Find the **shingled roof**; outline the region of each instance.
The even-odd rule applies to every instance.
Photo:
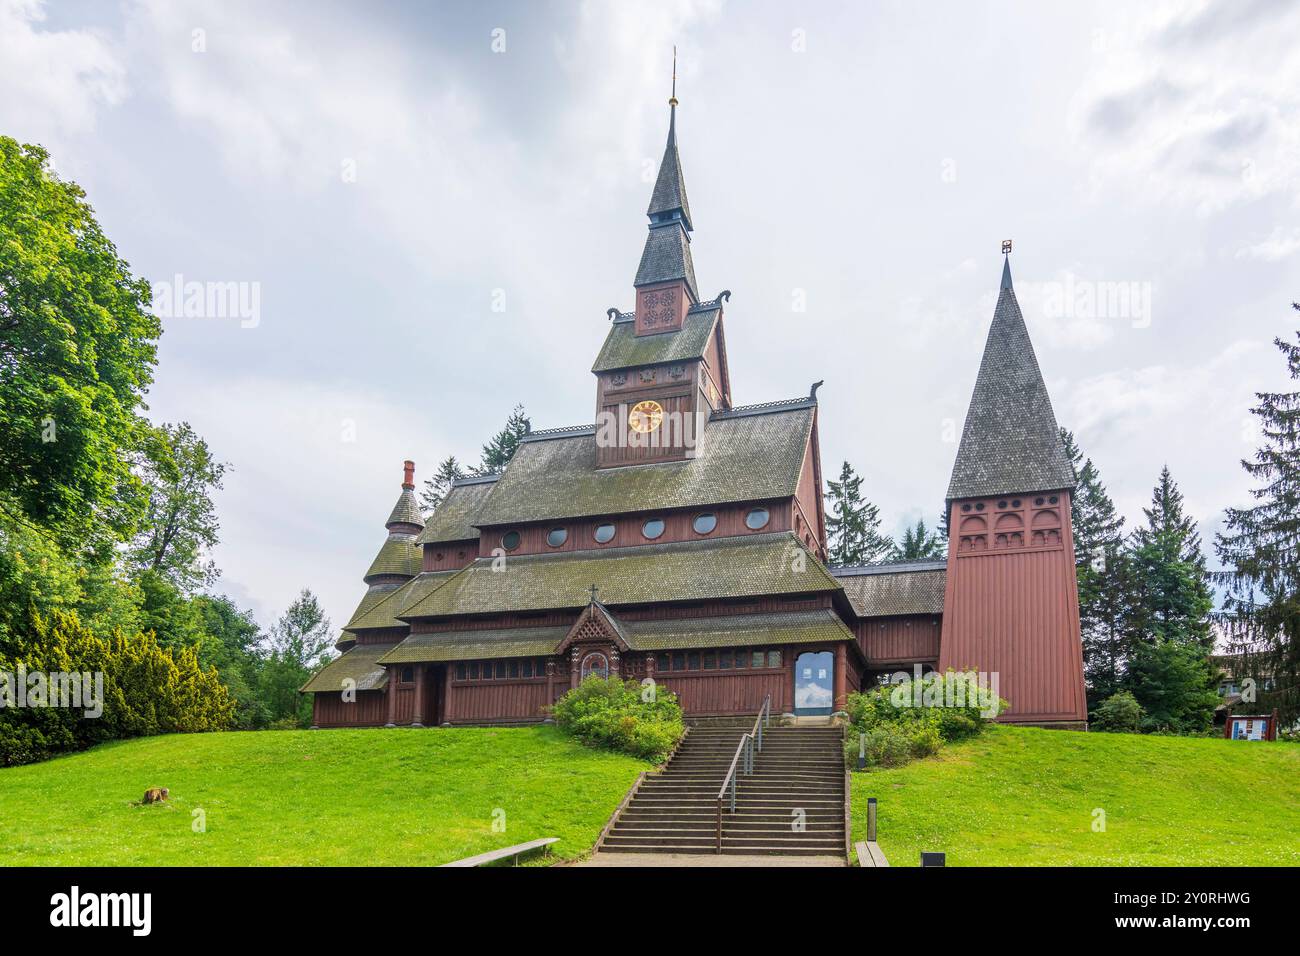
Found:
[[[901,561],[893,564],[867,564],[850,567],[830,568],[831,574],[838,580],[858,617],[886,617],[898,614],[943,614],[943,590],[948,580],[948,561]]]
[[[1004,263],[1002,284],[947,493],[949,499],[1074,488],[1074,474],[1062,444],[1053,410],[1012,285],[1008,261]]]
[[[551,655],[570,629],[566,626],[486,629],[418,634],[409,636],[381,659],[383,664],[401,664]]]
[[[720,307],[715,304],[705,308],[692,309],[687,315],[681,329],[671,332],[640,336],[635,335],[635,324],[632,318],[614,320],[592,368],[594,373],[612,370],[699,359],[705,352],[721,311]]]
[[[479,559],[400,616],[404,619],[580,608],[591,602],[590,586],[597,585],[601,602],[607,606],[839,591],[839,585],[793,533],[777,532],[750,536],[645,545],[607,550],[527,555],[507,559],[503,570],[494,570],[494,558]]]
[[[390,527],[396,524],[401,525],[411,525],[422,529],[424,522],[413,487],[403,485],[403,489],[385,525]]]
[[[670,105],[670,125],[665,149],[647,213],[652,221],[678,213],[683,220],[687,231],[693,228],[675,132],[675,117],[676,103]]]
[[[372,577],[392,575],[413,576],[419,572],[422,566],[422,550],[413,534],[390,534],[368,569],[364,577],[368,584]]]
[[[387,684],[388,675],[384,666],[378,660],[392,648],[392,644],[377,645],[358,645],[328,664],[300,688],[301,692],[313,693],[326,692],[339,692],[347,689],[344,680],[356,681],[352,689],[359,691],[382,689]]]
[[[479,511],[491,492],[499,475],[491,475],[480,477],[462,479],[454,483],[426,523],[423,531],[416,539],[419,544],[432,544],[477,539],[479,534],[473,523]]]
[[[397,617],[410,607],[428,596],[459,572],[452,570],[436,572],[423,572],[390,592],[382,599],[369,605],[363,613],[359,610],[347,626],[348,631],[395,628],[407,629],[408,625]]]
[[[776,644],[820,643],[855,639],[854,635],[830,608],[806,611],[725,616],[671,620],[625,621],[624,626],[629,644],[633,650],[647,651],[698,648],[757,646]]]
[[[650,501],[655,508],[672,509],[791,497],[796,491],[813,422],[814,404],[801,401],[715,413],[702,434],[693,459],[632,467],[597,469],[595,430],[549,436],[535,434],[521,441],[513,459],[475,520],[479,527],[537,521],[570,519],[642,511]]]
[[[684,279],[693,296],[698,299],[698,290],[690,248],[690,238],[680,222],[674,221],[664,224],[651,224],[633,286],[648,285],[678,279]]]

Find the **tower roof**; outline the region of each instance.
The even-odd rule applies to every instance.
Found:
[[[680,216],[688,233],[692,228],[690,211],[676,138],[675,125],[675,113],[676,107],[675,102],[670,108],[670,126],[664,153],[647,213],[652,222],[665,218],[671,218],[676,214]]]
[[[424,526],[424,520],[414,490],[414,463],[408,460],[404,464],[404,476],[401,493],[386,522],[386,527],[393,531],[393,525],[410,525],[421,530]]]
[[[693,228],[677,143],[675,127],[676,96],[670,102],[670,124],[667,142],[647,213],[649,220],[649,232],[633,286],[641,286],[676,280],[685,281],[693,297],[698,301],[698,291],[690,249],[690,233]]]
[[[998,301],[966,419],[947,495],[950,499],[1074,488],[1074,471],[1066,457],[1050,401],[1014,290],[1008,260],[1004,266]]]

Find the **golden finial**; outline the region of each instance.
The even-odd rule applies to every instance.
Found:
[[[674,107],[678,105],[678,101],[675,94],[677,53],[675,44],[673,47],[672,93],[669,102],[670,106]]]

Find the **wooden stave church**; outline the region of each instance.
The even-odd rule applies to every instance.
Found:
[[[549,705],[591,673],[649,680],[677,694],[688,717],[753,715],[769,695],[773,713],[828,714],[844,710],[846,695],[896,671],[961,669],[998,674],[998,692],[1011,703],[1000,721],[1083,728],[1086,714],[1070,503],[1075,481],[1004,259],[1001,287],[947,494],[951,546],[945,560],[828,568],[816,385],[807,397],[734,407],[722,323],[728,292],[700,301],[690,251],[692,224],[676,138],[674,97],[665,150],[648,210],[649,232],[636,276],[634,312],[610,311],[611,326],[591,371],[597,377],[597,424],[528,433],[502,474],[457,480],[426,522],[415,496],[413,462],[406,462],[400,495],[385,524],[388,536],[363,578],[368,588],[336,646],[341,653],[301,689],[313,696],[313,727],[517,724],[544,721]]]

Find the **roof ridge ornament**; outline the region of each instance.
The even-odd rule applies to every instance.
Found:
[[[1013,287],[1009,265],[1009,255],[1012,250],[1012,240],[1008,239],[1002,241],[1002,253],[1004,256],[1004,266],[1000,289],[1003,291],[1012,291]]]

